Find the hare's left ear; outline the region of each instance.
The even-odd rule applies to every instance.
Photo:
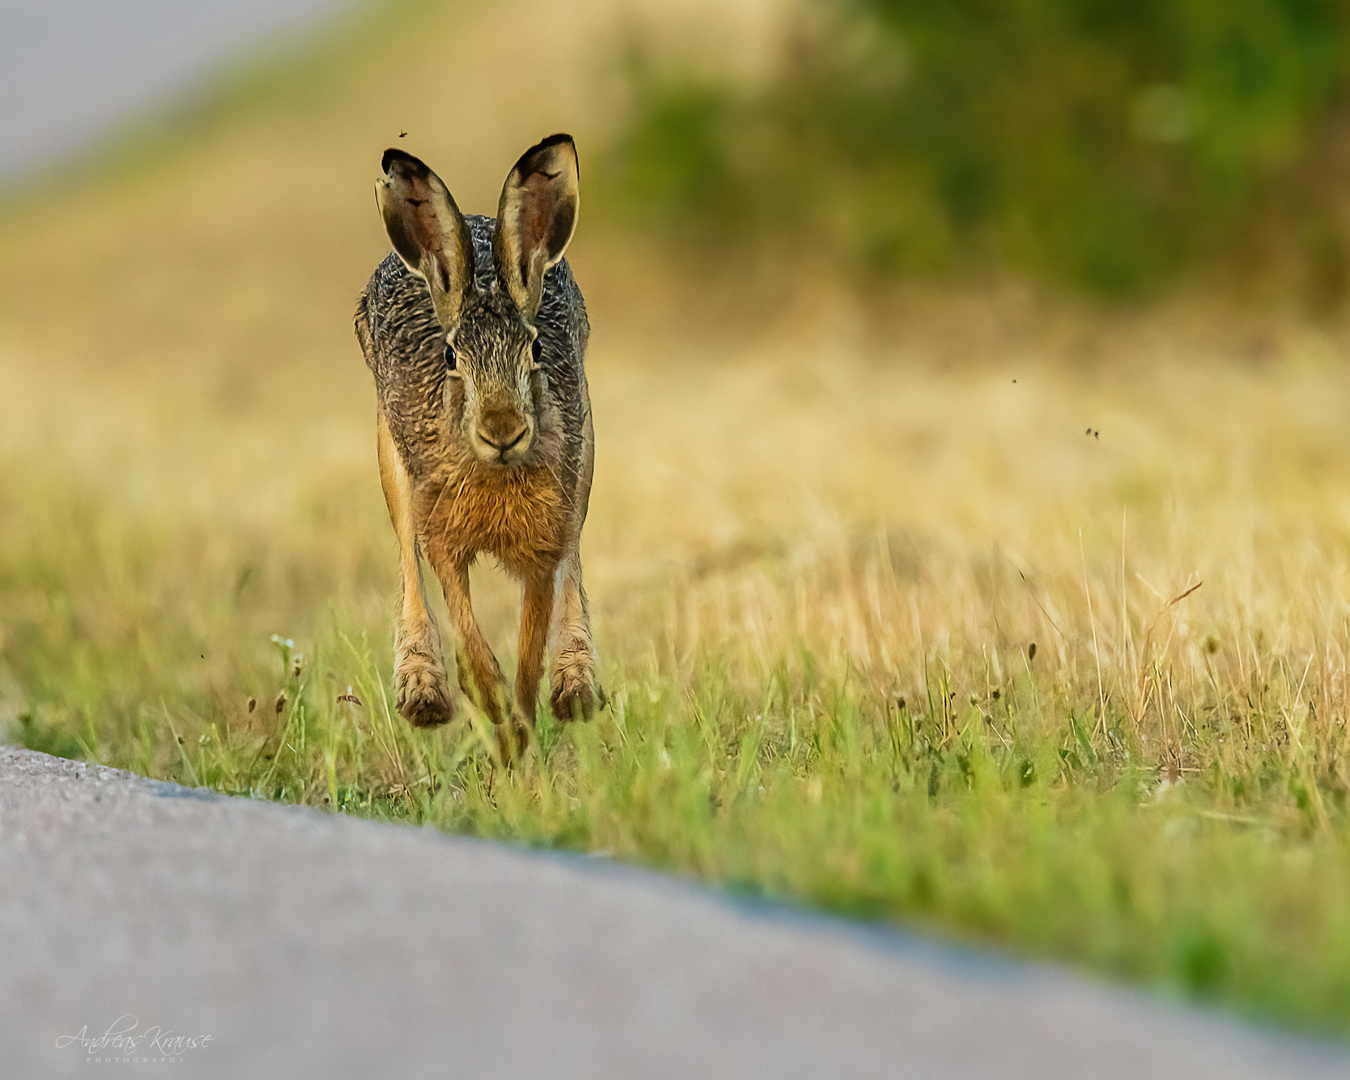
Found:
[[[383,175],[376,182],[377,201],[393,248],[411,271],[426,280],[437,317],[447,330],[454,327],[465,300],[474,287],[474,251],[468,226],[443,181],[420,160],[400,150],[390,148],[382,158]]]
[[[526,319],[533,320],[541,304],[544,272],[561,260],[575,229],[579,205],[579,179],[575,146],[571,136],[557,133],[525,152],[508,175],[500,199],[493,245],[497,277]]]

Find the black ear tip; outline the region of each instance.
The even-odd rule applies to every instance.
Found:
[[[420,160],[400,149],[392,147],[384,151],[381,161],[381,169],[385,174],[389,174],[391,164],[400,163],[416,168],[423,165]]]
[[[562,133],[557,133],[547,137],[524,153],[516,163],[515,169],[523,175],[527,175],[536,168],[541,156],[556,147],[567,146],[571,148],[573,160],[577,162],[577,155],[574,140],[570,134]]]

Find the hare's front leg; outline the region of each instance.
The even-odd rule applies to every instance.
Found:
[[[395,633],[395,685],[397,710],[416,727],[444,725],[454,714],[437,626],[427,607],[421,574],[416,535],[411,512],[411,489],[408,476],[391,438],[382,413],[378,422],[378,452],[381,480],[392,523],[399,541],[402,597]]]
[[[516,699],[523,716],[532,726],[535,720],[537,697],[553,609],[558,574],[556,566],[526,577],[523,586],[521,621],[518,643],[518,663],[516,683]]]
[[[588,719],[595,708],[606,705],[606,695],[597,680],[597,660],[590,629],[587,603],[583,585],[579,553],[574,549],[564,560],[558,635],[558,648],[551,679],[551,708],[558,720],[565,722],[577,719]]]
[[[468,560],[446,563],[439,561],[434,546],[431,550],[433,568],[441,581],[450,617],[456,633],[460,684],[466,692],[476,690],[480,706],[495,725],[506,725],[511,729],[523,728],[523,722],[512,701],[509,689],[500,667],[477,622],[471,606]],[[465,679],[466,666],[470,677]]]

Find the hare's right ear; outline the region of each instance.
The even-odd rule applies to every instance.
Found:
[[[579,205],[577,153],[571,136],[556,133],[522,154],[507,178],[501,194],[493,243],[495,268],[499,280],[524,316],[532,322],[541,304],[544,273],[561,260],[575,230]]]
[[[409,269],[426,280],[438,319],[448,330],[456,321],[464,301],[474,285],[474,260],[472,240],[463,217],[443,181],[420,160],[398,149],[385,150],[382,161],[383,176],[375,181],[377,200],[391,244]]]

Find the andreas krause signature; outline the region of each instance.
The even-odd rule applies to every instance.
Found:
[[[180,1058],[186,1052],[208,1047],[214,1041],[211,1034],[196,1035],[180,1033],[158,1025],[141,1026],[138,1017],[133,1014],[124,1014],[110,1024],[104,1032],[91,1034],[86,1024],[76,1034],[58,1036],[55,1041],[56,1048],[77,1046],[87,1054],[114,1057],[125,1059],[134,1055],[144,1060]]]

